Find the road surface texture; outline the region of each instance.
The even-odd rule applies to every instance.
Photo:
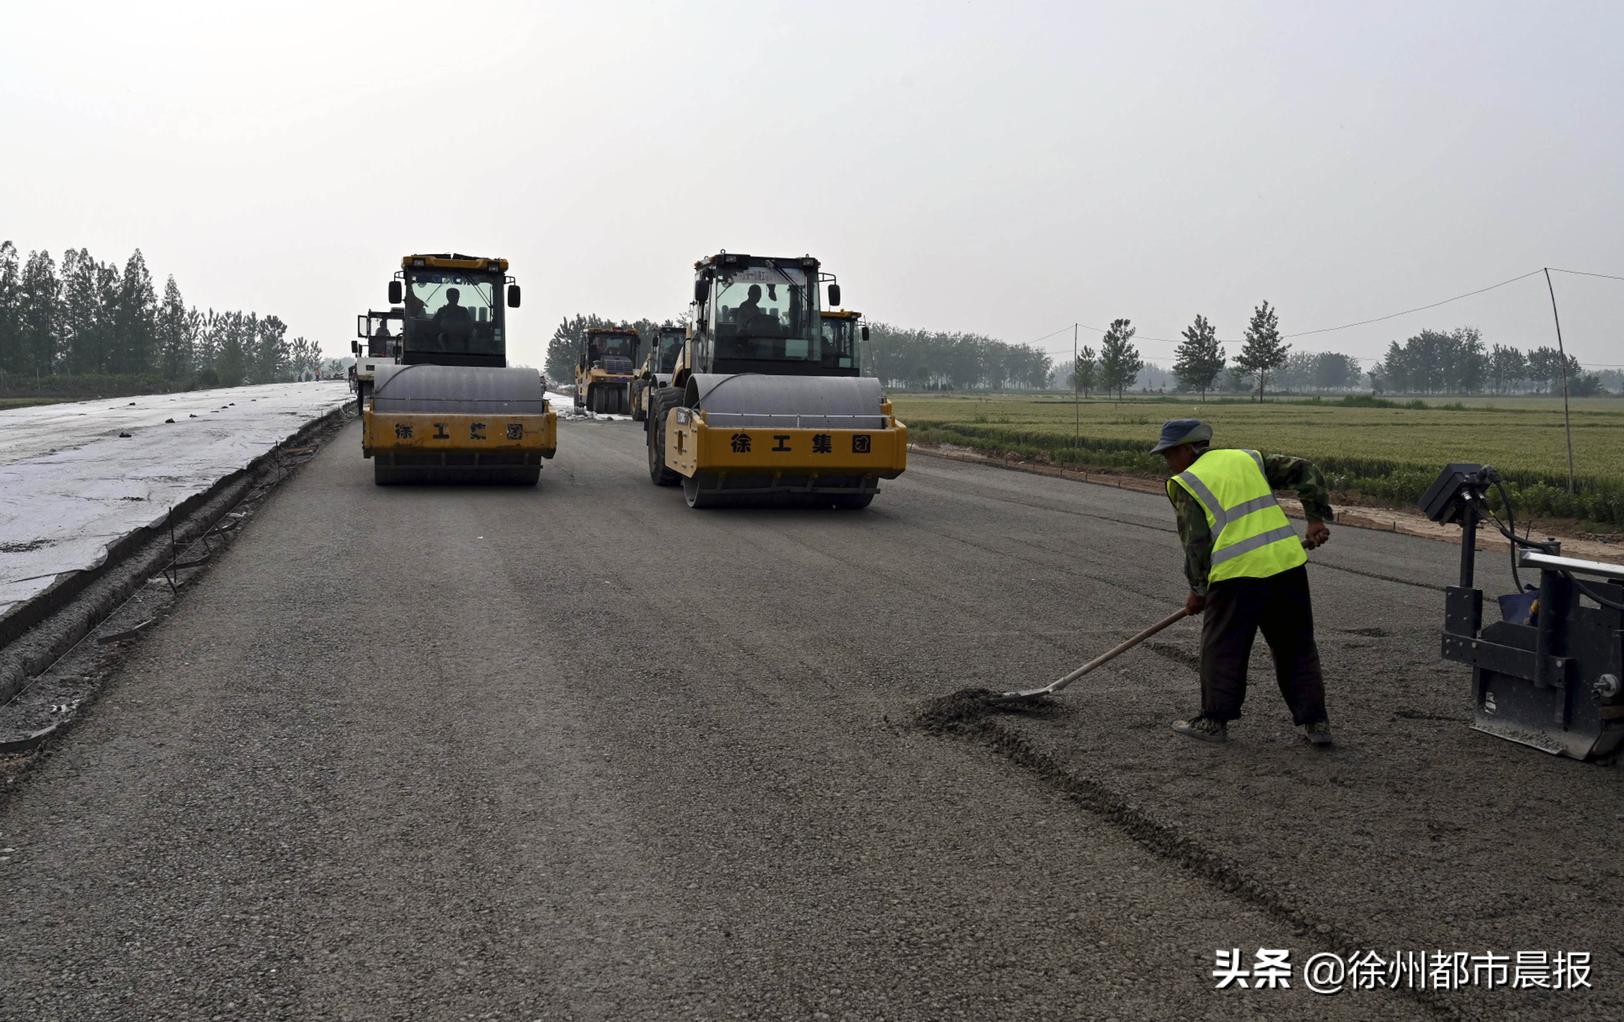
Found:
[[[1196,623],[1184,622],[1066,691],[1059,711],[939,735],[916,723],[922,705],[959,687],[1043,684],[1165,614],[1184,594],[1170,509],[1158,497],[922,457],[865,512],[688,511],[678,491],[648,484],[638,424],[577,422],[565,431],[537,490],[375,488],[353,424],[270,499],[234,547],[133,652],[86,718],[0,808],[0,1016],[7,1019],[210,1018],[571,1019],[1619,1018],[1624,1008],[1619,771],[1555,759],[1468,730],[1465,669],[1439,661],[1437,630],[1457,551],[1425,540],[1339,528],[1311,571],[1338,747],[1312,750],[1292,730],[1260,651],[1247,716],[1222,748],[1174,736],[1166,723],[1196,707]],[[1309,954],[1376,952],[1589,952],[1591,989],[1308,993],[1299,972]],[[1291,949],[1291,989],[1214,989],[1215,950]]]

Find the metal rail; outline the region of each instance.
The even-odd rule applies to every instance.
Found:
[[[1545,570],[1562,571],[1619,581],[1624,581],[1624,565],[1552,555],[1530,550],[1522,550],[1518,562],[1521,567]]]

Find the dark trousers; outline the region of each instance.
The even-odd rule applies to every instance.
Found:
[[[1209,586],[1204,612],[1200,670],[1203,716],[1220,721],[1238,720],[1245,696],[1249,659],[1257,632],[1261,629],[1273,657],[1279,688],[1298,726],[1327,720],[1323,681],[1314,633],[1306,566],[1301,566],[1268,578],[1239,578],[1220,581]]]

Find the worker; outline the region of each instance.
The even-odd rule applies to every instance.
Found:
[[[472,316],[468,309],[460,305],[460,290],[450,286],[445,293],[446,302],[433,314],[432,321],[437,328],[440,340],[448,352],[468,352],[474,326]]]
[[[765,315],[760,307],[762,289],[759,284],[751,284],[747,293],[747,298],[735,311],[735,322],[739,324],[741,328],[752,324],[756,320]]]
[[[446,303],[437,310],[432,318],[435,323],[445,324],[466,323],[470,322],[472,317],[468,309],[460,305],[460,290],[454,287],[449,287],[445,292]]]
[[[1320,661],[1315,641],[1304,550],[1327,543],[1333,514],[1322,472],[1307,460],[1246,450],[1211,449],[1212,427],[1196,418],[1167,421],[1152,452],[1161,454],[1170,473],[1166,490],[1176,512],[1190,590],[1184,607],[1189,614],[1204,614],[1200,659],[1201,713],[1171,725],[1176,733],[1211,742],[1226,742],[1228,722],[1239,718],[1245,695],[1250,652],[1259,629],[1270,647],[1280,691],[1307,740],[1318,747],[1331,744]],[[1306,536],[1300,541],[1272,491],[1295,488],[1307,519]]]

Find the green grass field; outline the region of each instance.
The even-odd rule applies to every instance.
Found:
[[[1196,416],[1213,424],[1216,444],[1304,456],[1319,464],[1343,499],[1410,507],[1445,464],[1456,461],[1492,463],[1511,481],[1518,510],[1586,521],[1611,529],[1624,524],[1624,400],[1613,398],[1576,399],[1571,404],[1577,493],[1568,495],[1566,450],[1560,398],[1429,399],[1424,408],[1348,406],[1333,398],[1315,404],[1300,398],[1259,403],[1233,400],[1199,401],[1170,397],[1130,397],[1121,402],[1095,399],[1074,403],[1069,397],[1012,395],[956,396],[893,394],[897,414],[922,442],[949,442],[989,452],[1012,452],[1074,466],[1157,474],[1161,459],[1146,454],[1165,419]]]
[[[17,408],[59,403],[79,399],[71,398],[43,397],[0,397],[0,410],[12,408]]]

